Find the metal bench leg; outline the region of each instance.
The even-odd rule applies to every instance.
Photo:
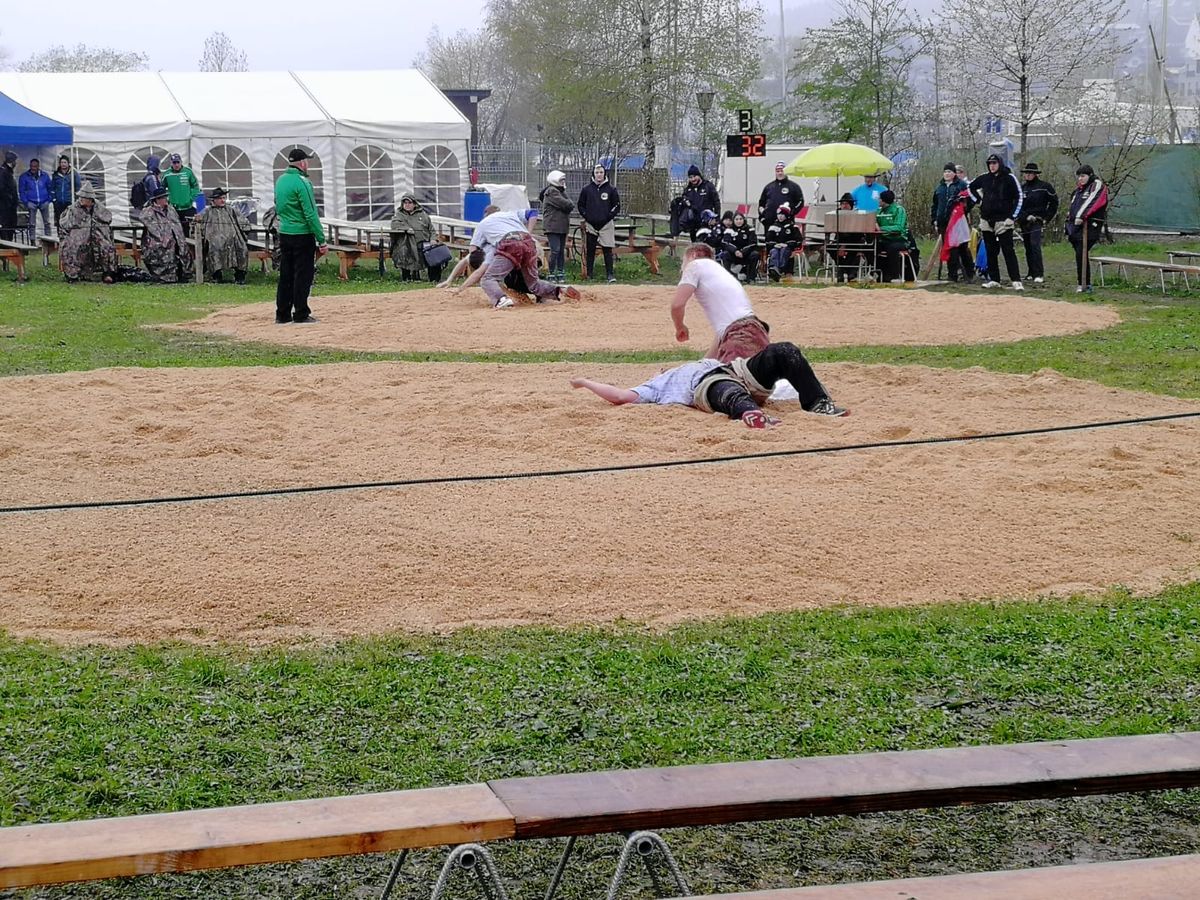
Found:
[[[691,892],[679,868],[677,863],[663,839],[654,832],[640,831],[629,835],[622,850],[615,873],[607,894],[607,900],[616,900],[624,879],[628,865],[635,852],[643,861],[654,885],[657,896],[663,896],[656,872],[652,869],[650,857],[657,853],[661,854],[674,883],[672,896],[681,897],[691,896]]]
[[[1160,280],[1161,292],[1165,297],[1165,275],[1163,270],[1159,268]]]
[[[402,868],[409,854],[409,850],[405,849],[401,853],[391,870],[383,891],[381,895],[381,900],[388,900],[393,890]]]
[[[468,872],[474,872],[479,881],[481,888],[488,900],[508,900],[508,896],[491,855],[485,848],[477,844],[465,844],[457,847],[447,857],[431,895],[431,900],[443,900],[451,877],[456,868]]]
[[[560,858],[545,895],[544,900],[553,900],[561,883],[562,878],[565,871],[568,860],[574,848],[577,838],[576,836],[570,836],[563,853]]]

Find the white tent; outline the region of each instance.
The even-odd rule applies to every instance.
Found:
[[[460,217],[463,191],[467,185],[469,122],[423,74],[414,70],[391,71],[191,73],[0,73],[0,91],[41,114],[74,126],[76,143],[72,151],[78,170],[98,184],[118,219],[127,212],[128,186],[144,175],[146,157],[179,152],[207,190],[223,185],[233,198],[256,197],[261,208],[271,205],[274,180],[286,165],[286,152],[298,144],[317,156],[309,169],[325,216],[356,219],[389,218],[402,192],[414,192],[430,212]]]

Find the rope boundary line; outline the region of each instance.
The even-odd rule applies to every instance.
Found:
[[[0,507],[0,515],[129,507],[260,498],[280,496],[469,483],[477,483],[655,470],[744,461],[903,447],[938,445],[1072,432],[1200,418],[1199,411],[999,432],[857,443],[697,458],[551,470],[428,477],[423,478],[265,489],[246,491],[174,496],[71,502]]]

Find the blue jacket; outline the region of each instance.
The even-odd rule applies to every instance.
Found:
[[[74,193],[77,193],[81,185],[81,178],[74,170],[64,174],[56,169],[52,176],[52,198],[55,203],[62,203],[69,204],[73,202],[72,180]]]
[[[850,192],[855,202],[855,209],[864,212],[878,212],[880,207],[879,196],[887,188],[877,182],[870,186],[864,182]]]
[[[28,170],[20,176],[18,191],[20,201],[25,204],[34,204],[39,205],[51,202],[52,198],[51,179],[45,172],[40,171],[35,179]]]

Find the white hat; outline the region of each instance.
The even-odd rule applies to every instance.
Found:
[[[552,170],[547,177],[547,183],[553,185],[561,187],[565,186],[566,178],[566,174],[559,170]]]

